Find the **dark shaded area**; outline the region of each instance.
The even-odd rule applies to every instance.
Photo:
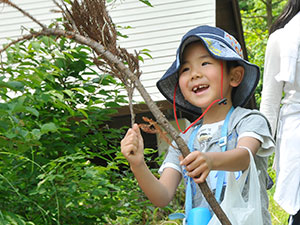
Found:
[[[237,0],[216,0],[216,26],[221,28],[234,36],[239,42],[240,43],[243,50],[244,58],[248,60],[248,56],[244,39],[243,32],[242,24],[239,5]],[[258,108],[256,104],[255,96],[253,95],[249,102],[246,104],[245,108],[256,109]]]

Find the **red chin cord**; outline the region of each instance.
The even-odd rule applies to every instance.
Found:
[[[223,98],[223,64],[221,61],[221,99],[217,99],[213,101],[199,117],[188,127],[187,127],[185,131],[182,131],[179,125],[178,119],[176,111],[176,103],[175,103],[177,87],[178,87],[178,82],[175,86],[173,97],[173,105],[174,117],[178,128],[180,132],[184,134],[194,125],[200,120],[201,120],[206,113],[214,104],[218,102],[220,104],[226,104],[226,98]]]

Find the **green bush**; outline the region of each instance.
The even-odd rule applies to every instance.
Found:
[[[1,98],[0,109],[0,209],[3,215],[15,215],[15,218],[22,218],[35,224],[100,224],[124,216],[124,204],[125,200],[121,198],[122,194],[121,183],[132,192],[137,188],[133,181],[128,181],[130,176],[119,173],[119,166],[123,161],[114,159],[119,151],[119,142],[123,133],[123,129],[112,129],[106,126],[111,114],[115,112],[112,108],[126,102],[123,96],[119,94],[119,89],[123,87],[112,76],[103,73],[99,74],[90,58],[91,50],[85,46],[80,45],[64,38],[41,37],[31,41],[19,43],[7,50],[7,60],[2,63],[0,79],[0,94]],[[101,165],[92,164],[94,159],[101,159]]]
[[[174,210],[169,207],[162,209],[155,208],[145,197],[129,169],[127,161],[120,153],[119,141],[124,134],[124,129],[112,129],[106,125],[111,119],[110,115],[116,112],[115,108],[121,104],[126,103],[125,96],[120,95],[119,90],[124,87],[110,75],[97,70],[91,58],[92,52],[88,47],[76,43],[65,38],[45,37],[39,37],[32,40],[19,43],[7,49],[5,58],[0,69],[0,220],[4,225],[8,221],[14,224],[148,224],[163,219]],[[145,153],[147,161],[151,161],[156,150],[147,149]],[[153,173],[157,174],[157,169],[153,169]]]

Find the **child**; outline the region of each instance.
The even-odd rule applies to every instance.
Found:
[[[158,180],[149,170],[144,160],[143,149],[143,140],[139,129],[136,124],[128,131],[121,143],[121,151],[130,164],[130,167],[143,191],[153,204],[160,207],[164,207],[173,199],[176,189],[180,182],[182,177],[187,180],[188,176],[193,178],[194,182],[192,186],[192,207],[209,207],[201,192],[195,183],[200,183],[206,180],[211,189],[215,192],[217,180],[216,175],[218,171],[242,171],[248,168],[249,162],[248,148],[253,153],[259,174],[262,211],[264,225],[272,224],[268,210],[268,199],[266,188],[268,182],[267,171],[267,156],[271,154],[274,148],[274,144],[267,120],[256,110],[242,108],[250,98],[255,90],[259,77],[259,68],[243,59],[240,45],[233,37],[219,28],[207,26],[200,26],[191,30],[183,37],[177,52],[176,60],[158,82],[157,85],[162,94],[179,109],[192,113],[199,117],[183,132],[182,136],[188,143],[191,138],[195,138],[188,147],[196,150],[183,159],[179,150],[171,147],[160,169],[161,176]],[[232,111],[227,127],[227,151],[223,152],[219,144],[222,126],[228,113]],[[247,197],[247,187],[244,192]],[[176,120],[176,114],[174,110]]]

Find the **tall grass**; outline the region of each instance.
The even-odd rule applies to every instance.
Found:
[[[275,190],[275,185],[268,191],[269,199],[269,211],[271,215],[272,223],[272,225],[288,225],[288,221],[289,215],[277,204],[273,198],[273,197]]]

